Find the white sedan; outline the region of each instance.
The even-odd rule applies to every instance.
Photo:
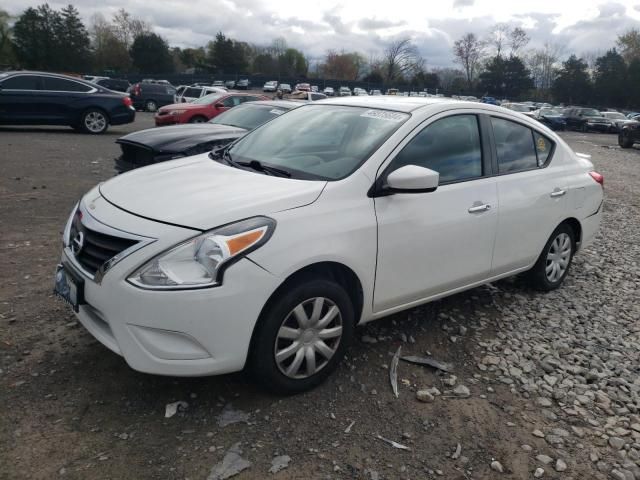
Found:
[[[240,371],[247,365],[260,383],[279,392],[299,392],[317,385],[336,368],[352,339],[356,325],[518,273],[525,273],[532,286],[544,292],[559,287],[568,273],[574,254],[594,239],[602,214],[603,178],[586,158],[574,153],[560,137],[536,121],[506,109],[484,104],[439,99],[367,96],[333,99],[301,106],[274,119],[222,149],[137,170],[102,183],[87,193],[73,210],[64,231],[62,260],[56,275],[56,292],[72,305],[81,323],[100,341],[138,371],[183,377]]]

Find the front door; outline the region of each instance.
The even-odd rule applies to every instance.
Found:
[[[384,171],[383,176],[403,166],[413,164],[440,172],[440,185],[436,191],[429,193],[401,193],[375,198],[375,206],[378,223],[378,250],[373,312],[378,313],[398,306],[405,305],[483,280],[490,275],[498,212],[496,178],[484,176],[487,164],[480,139],[479,118],[472,114],[460,114],[441,117],[430,123],[406,143]]]

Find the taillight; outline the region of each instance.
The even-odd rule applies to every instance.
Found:
[[[604,176],[598,172],[592,171],[588,173],[593,179],[593,180],[599,184],[604,187]]]
[[[126,96],[122,98],[124,105],[127,107],[131,107],[132,105],[132,101],[130,97],[128,96]]]
[[[141,88],[139,84],[137,84],[134,88],[133,93],[135,94],[133,95],[140,96],[141,94]]]

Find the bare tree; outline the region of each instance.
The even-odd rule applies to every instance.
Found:
[[[151,32],[151,26],[146,22],[132,16],[122,7],[118,12],[113,15],[112,22],[114,29],[114,33],[120,41],[124,44],[127,49],[131,46],[135,38],[141,34]]]
[[[556,44],[546,43],[542,49],[534,49],[529,51],[525,57],[527,66],[531,73],[535,87],[541,90],[546,90],[550,89],[556,76],[557,71],[559,67],[559,61],[562,55],[563,50],[563,46]]]
[[[511,31],[511,27],[505,23],[498,23],[492,27],[490,31],[487,39],[487,43],[491,44],[495,48],[497,56],[501,56],[503,50],[508,43]]]
[[[635,59],[640,58],[640,30],[633,28],[628,30],[623,34],[617,37],[616,44],[622,55],[628,63]]]
[[[485,45],[474,33],[467,33],[454,43],[453,52],[457,63],[461,65],[465,73],[467,83],[469,88],[472,88],[473,84],[484,50]]]
[[[391,82],[403,76],[408,75],[422,68],[425,60],[420,57],[416,46],[412,43],[410,38],[406,37],[391,42],[384,51],[383,59],[385,78],[386,82]]]
[[[508,43],[511,51],[511,55],[517,55],[517,53],[529,43],[530,39],[526,32],[520,27],[514,27],[509,34]]]
[[[439,78],[440,82],[440,86],[445,90],[450,90],[453,86],[454,82],[458,79],[465,80],[465,74],[461,70],[450,68],[441,68],[439,69],[434,69],[433,71]]]

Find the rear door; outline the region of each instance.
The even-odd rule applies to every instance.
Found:
[[[39,97],[41,93],[41,77],[36,75],[20,75],[11,76],[0,83],[0,121],[7,123],[37,123],[40,119]]]
[[[492,116],[491,121],[496,150],[496,164],[499,207],[499,216],[492,270],[492,275],[499,275],[519,269],[534,263],[554,229],[566,217],[566,194],[568,190],[568,181],[566,169],[560,158],[554,161],[555,144],[552,140],[534,129],[511,119]]]
[[[382,175],[383,182],[386,175],[406,165],[416,165],[440,172],[440,183],[436,191],[428,193],[400,193],[374,198],[378,223],[378,251],[374,298],[374,312],[379,313],[392,308],[412,303],[484,280],[489,277],[498,215],[496,181],[491,175],[491,152],[486,141],[481,140],[480,119],[475,113],[445,114],[432,119],[411,138],[399,146],[393,159]]]
[[[91,93],[97,91],[97,88],[69,79],[54,77],[42,76],[42,91],[40,97],[42,115],[50,122],[55,123],[67,124],[75,121],[78,113],[78,104],[84,100]]]

